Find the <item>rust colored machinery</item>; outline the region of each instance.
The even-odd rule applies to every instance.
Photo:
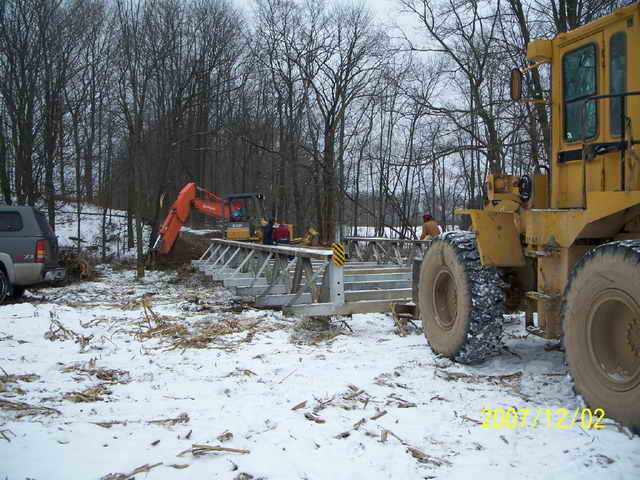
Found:
[[[484,208],[457,212],[471,217],[473,232],[452,232],[434,240],[421,263],[419,286],[419,308],[427,340],[435,352],[465,363],[476,363],[501,350],[502,314],[510,309],[525,310],[528,330],[548,338],[563,338],[569,370],[577,390],[592,408],[603,408],[608,416],[640,431],[640,3],[635,3],[572,31],[561,34],[551,40],[537,40],[528,44],[527,57],[533,64],[526,69],[511,72],[512,100],[549,103],[552,114],[551,170],[523,176],[490,175],[486,184],[487,200]],[[522,74],[543,64],[551,65],[551,98],[522,99]]]
[[[254,193],[248,193],[228,195],[220,197],[199,187],[194,183],[187,183],[180,192],[177,198],[170,208],[167,216],[160,229],[154,247],[161,255],[169,253],[175,242],[181,228],[188,219],[191,212],[195,210],[201,213],[218,218],[225,222],[225,235],[227,239],[243,241],[258,239],[259,223],[263,216],[263,195]],[[204,198],[198,198],[199,193]]]

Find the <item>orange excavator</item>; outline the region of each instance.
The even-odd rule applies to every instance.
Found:
[[[247,193],[227,195],[220,197],[198,186],[194,183],[188,183],[180,192],[176,200],[172,205],[166,218],[159,230],[159,234],[154,245],[154,250],[161,254],[169,253],[175,242],[181,228],[188,219],[192,210],[221,219],[225,224],[225,238],[232,240],[245,241],[258,240],[260,230],[259,226],[264,217],[263,195],[255,193]],[[203,198],[198,197],[199,192]]]

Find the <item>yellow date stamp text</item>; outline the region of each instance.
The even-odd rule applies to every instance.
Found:
[[[540,407],[536,409],[526,408],[509,408],[505,409],[499,408],[484,408],[481,412],[483,417],[481,427],[487,429],[544,428],[568,429],[575,426],[587,429],[603,429],[601,422],[605,416],[604,410],[600,408],[593,409],[577,407],[573,410],[562,408],[554,409]]]

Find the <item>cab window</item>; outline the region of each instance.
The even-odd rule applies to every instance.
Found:
[[[585,99],[597,93],[596,68],[596,44],[588,44],[566,54],[563,59],[563,89],[564,111],[564,133],[566,142],[574,142],[584,138],[594,137],[597,132],[597,102],[592,101],[585,104]],[[584,114],[584,123],[581,119]]]
[[[17,212],[0,212],[0,232],[14,232],[22,230],[23,226],[22,220],[20,214]]]
[[[619,32],[612,35],[609,46],[610,50],[610,94],[617,94],[624,93],[626,88],[626,34],[623,32]],[[617,136],[622,135],[622,106],[624,103],[624,97],[615,97],[610,99],[610,126],[611,134]]]

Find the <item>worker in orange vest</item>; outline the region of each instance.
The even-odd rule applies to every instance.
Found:
[[[423,222],[422,231],[421,235],[420,240],[428,240],[439,235],[443,231],[439,225],[433,218],[430,214],[424,214],[423,217]]]

